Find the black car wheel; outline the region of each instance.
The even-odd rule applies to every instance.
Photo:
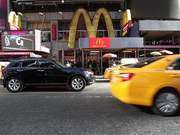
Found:
[[[153,112],[164,116],[171,116],[175,115],[179,112],[180,108],[180,99],[177,93],[172,91],[165,91],[167,92],[162,92],[158,94],[155,98],[153,107],[152,108]]]
[[[71,90],[76,91],[82,91],[85,87],[86,84],[84,78],[80,76],[74,76],[70,81],[69,85],[70,85]]]
[[[18,92],[22,90],[23,89],[23,85],[21,81],[22,80],[20,80],[16,78],[11,78],[7,81],[6,85],[7,83],[7,89],[11,92]]]

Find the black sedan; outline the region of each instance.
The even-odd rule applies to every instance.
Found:
[[[23,90],[24,88],[32,86],[66,86],[68,89],[76,91],[80,91],[84,89],[86,85],[87,86],[93,83],[94,76],[93,78],[93,72],[89,70],[81,68],[70,67],[66,67],[61,64],[57,63],[54,61],[49,59],[39,58],[27,58],[25,59],[17,60],[10,63],[3,71],[3,78],[4,76],[3,85],[11,92],[18,92]]]

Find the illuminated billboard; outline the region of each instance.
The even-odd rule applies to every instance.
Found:
[[[35,30],[34,32],[32,31],[12,31],[4,32],[1,37],[2,49],[4,51],[38,51],[46,53],[50,53],[50,49],[48,47],[41,44],[41,31],[39,30]]]
[[[7,25],[7,0],[0,0],[0,29],[5,29]]]
[[[3,35],[2,36],[2,50],[5,51],[20,50],[18,51],[30,50],[34,50],[34,35],[27,35],[29,34],[21,35],[13,35],[5,34]]]
[[[8,20],[10,26],[10,30],[21,30],[22,25],[22,21],[20,20],[22,20],[21,15],[16,14],[16,12],[12,11],[9,13]]]
[[[124,13],[123,11],[123,16],[122,25],[123,29],[122,27],[122,34],[123,38],[125,35],[126,37],[129,31],[130,26],[131,28],[131,21],[132,21],[131,17],[131,13],[130,9],[127,9]]]

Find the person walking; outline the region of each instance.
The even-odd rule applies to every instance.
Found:
[[[94,74],[98,73],[96,72],[97,70],[97,64],[95,60],[93,60],[92,65],[92,70],[94,73]]]
[[[88,60],[88,68],[92,70],[92,61],[90,60]]]

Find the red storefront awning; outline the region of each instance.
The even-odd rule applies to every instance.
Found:
[[[30,56],[30,53],[32,52],[0,52],[0,56]]]

